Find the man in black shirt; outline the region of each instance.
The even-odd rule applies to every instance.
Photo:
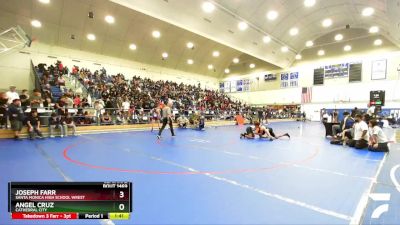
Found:
[[[63,128],[65,132],[65,136],[68,136],[68,128],[71,128],[72,130],[72,134],[73,136],[77,136],[76,133],[76,127],[74,122],[73,119],[69,113],[65,113],[65,114],[62,118],[62,120]]]
[[[54,137],[53,133],[55,128],[60,129],[61,133],[61,137],[64,137],[65,131],[64,132],[64,127],[62,125],[61,119],[60,117],[62,116],[55,114],[57,113],[52,113],[50,118],[49,119],[49,126],[50,138],[54,138]]]
[[[40,119],[39,119],[37,111],[32,111],[30,116],[29,116],[27,121],[29,136],[31,140],[33,140],[35,136],[35,132],[40,138],[42,138],[42,134],[40,128]]]
[[[22,94],[20,96],[21,103],[22,109],[25,111],[26,110],[29,105],[30,107],[30,97],[27,90],[25,88],[23,91],[22,89]]]
[[[25,117],[23,111],[21,107],[21,103],[20,99],[14,99],[12,103],[9,107],[9,118],[11,125],[11,127],[14,132],[15,136],[15,140],[21,140],[20,137],[20,133],[22,129],[23,123]]]

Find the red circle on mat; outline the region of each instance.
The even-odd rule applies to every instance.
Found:
[[[98,165],[96,165],[84,162],[69,157],[68,152],[72,149],[82,143],[76,143],[66,147],[63,151],[63,155],[66,160],[70,162],[75,164],[93,169],[106,170],[111,171],[131,173],[141,174],[176,175],[181,175],[210,174],[234,174],[247,173],[262,172],[282,168],[288,167],[292,166],[296,164],[303,164],[315,158],[319,154],[319,149],[315,148],[313,153],[307,157],[303,159],[290,162],[283,163],[279,163],[269,167],[259,168],[235,169],[230,170],[212,171],[197,171],[193,170],[183,171],[160,171],[150,170],[130,169],[126,169],[113,167],[109,167]]]

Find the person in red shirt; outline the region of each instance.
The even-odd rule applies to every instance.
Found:
[[[79,108],[81,104],[81,102],[80,95],[76,95],[76,96],[73,101],[74,101],[74,105]]]

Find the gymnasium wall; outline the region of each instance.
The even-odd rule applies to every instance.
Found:
[[[87,68],[93,71],[97,69],[105,68],[109,74],[115,74],[120,73],[124,74],[126,78],[130,78],[135,75],[156,80],[166,80],[180,82],[187,84],[196,84],[201,83],[202,86],[211,89],[216,89],[218,86],[218,80],[212,77],[170,69],[112,57],[81,51],[66,48],[36,43],[30,48],[26,48],[22,50],[25,53],[16,52],[0,57],[0,76],[2,80],[0,83],[0,89],[7,89],[11,85],[16,85],[19,90],[26,88],[32,91],[33,85],[30,81],[29,77],[30,63],[31,58],[35,65],[42,62],[49,65],[54,63],[58,60],[62,61],[64,65],[70,68],[74,65]]]
[[[320,105],[333,104],[339,108],[344,104],[362,104],[364,108],[369,99],[369,94],[370,90],[386,90],[386,103],[396,103],[400,104],[400,75],[397,70],[400,66],[400,52],[394,52],[378,53],[374,53],[350,57],[334,58],[324,60],[302,63],[285,70],[277,71],[268,71],[242,76],[240,78],[249,78],[251,81],[251,92],[231,93],[230,95],[236,98],[244,100],[252,104],[276,104],[301,103],[301,87],[312,87],[312,104],[306,105]],[[349,83],[348,77],[344,78],[324,79],[324,85],[317,86],[313,86],[313,75],[314,69],[321,66],[339,63],[345,63],[348,62],[362,62],[362,82]],[[299,85],[295,88],[280,88],[280,83],[279,76],[276,81],[268,82],[264,82],[264,74],[273,73],[278,73],[281,72],[299,72]],[[372,61],[379,59],[387,59],[387,76],[385,80],[371,80],[371,75]],[[227,80],[237,80],[239,77],[235,76],[224,79]]]

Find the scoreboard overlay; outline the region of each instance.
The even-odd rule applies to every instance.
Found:
[[[8,188],[9,198],[8,210],[11,214],[11,219],[129,219],[132,208],[132,182],[9,182]]]

